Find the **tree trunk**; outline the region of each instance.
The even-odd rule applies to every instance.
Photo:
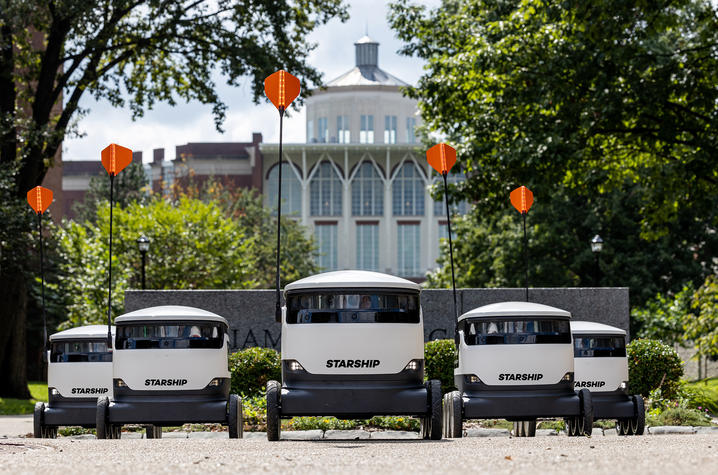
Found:
[[[27,382],[26,367],[26,323],[28,290],[26,280],[21,270],[13,270],[6,268],[0,275],[0,327],[0,397],[10,397],[24,399],[30,398]]]

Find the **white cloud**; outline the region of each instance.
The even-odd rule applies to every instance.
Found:
[[[130,112],[125,109],[116,109],[104,102],[96,102],[87,94],[81,102],[81,107],[90,109],[90,113],[79,122],[79,130],[86,134],[84,138],[67,139],[63,145],[63,160],[99,160],[101,150],[110,143],[117,143],[143,153],[144,162],[152,161],[152,149],[164,148],[166,159],[175,159],[175,147],[190,142],[249,142],[253,132],[263,133],[263,142],[274,143],[278,141],[278,123],[276,110],[268,102],[256,105],[252,102],[249,87],[246,83],[234,88],[229,87],[218,77],[218,92],[228,106],[227,117],[223,126],[225,133],[221,134],[216,131],[209,107],[196,102],[171,107],[161,103],[136,121],[132,121]],[[402,45],[389,28],[386,16],[389,8],[384,0],[354,0],[350,2],[350,19],[345,23],[334,20],[314,32],[309,39],[319,45],[310,55],[309,61],[324,74],[325,83],[354,67],[354,42],[368,32],[373,39],[379,42],[379,64],[381,68],[409,83],[416,83],[421,73],[422,63],[415,58],[407,58],[395,54]],[[284,139],[286,143],[300,143],[305,141],[305,115],[303,111],[293,113],[285,122]],[[435,6],[439,0],[428,0],[423,2]]]

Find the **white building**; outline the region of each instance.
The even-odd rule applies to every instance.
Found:
[[[355,43],[356,65],[346,73],[328,83],[326,89],[314,90],[306,102],[307,144],[287,144],[283,145],[282,214],[295,217],[312,232],[319,246],[319,264],[323,270],[356,269],[371,270],[421,280],[427,271],[435,267],[439,251],[439,238],[447,236],[446,215],[443,202],[434,203],[429,193],[429,186],[440,178],[427,163],[424,150],[415,135],[415,128],[421,124],[416,101],[403,96],[400,89],[408,84],[378,68],[378,44],[366,36]],[[275,207],[278,188],[278,144],[260,144],[263,161],[263,191],[267,205]]]

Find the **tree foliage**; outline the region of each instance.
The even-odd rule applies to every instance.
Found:
[[[648,302],[642,307],[634,308],[631,313],[632,334],[639,338],[659,340],[669,345],[674,345],[678,344],[683,346],[687,344],[684,327],[693,317],[691,308],[694,297],[695,289],[692,284],[688,284],[680,291],[674,295],[660,294]]]
[[[586,2],[447,0],[433,10],[404,1],[393,2],[389,22],[406,45],[401,52],[426,60],[425,72],[416,86],[406,92],[418,101],[427,130],[435,132],[457,147],[459,162],[469,179],[460,193],[475,205],[471,217],[458,227],[457,261],[471,268],[473,286],[519,281],[520,241],[514,245],[505,240],[517,237],[510,224],[513,219],[518,232],[518,216],[508,208],[508,194],[516,186],[525,185],[533,190],[537,199],[529,216],[533,285],[590,283],[595,272],[587,242],[598,232],[608,243],[601,257],[602,285],[629,285],[640,303],[659,292],[678,291],[688,279],[697,284],[714,271],[712,257],[718,250],[716,235],[718,195],[714,192],[718,179],[718,137],[714,128],[718,112],[718,14],[708,0],[683,0],[654,3],[619,0]]]
[[[91,0],[0,0],[0,167],[12,168],[14,207],[19,207],[29,189],[41,183],[65,136],[77,133],[77,120],[85,112],[78,107],[85,93],[116,106],[129,106],[135,118],[159,102],[170,103],[194,100],[212,107],[216,127],[220,130],[227,106],[216,92],[215,71],[231,85],[238,86],[247,81],[255,103],[261,98],[263,78],[281,67],[300,77],[305,92],[320,83],[320,73],[306,63],[313,46],[306,38],[316,27],[334,18],[346,19],[346,7],[338,0],[250,0],[239,2],[231,0]],[[0,300],[0,336],[24,341],[27,301],[26,263],[30,258],[26,250],[14,257],[20,266],[0,266],[0,282],[6,290]],[[8,396],[26,397],[28,393],[24,377],[26,364],[24,346],[13,351],[0,350],[0,385]],[[19,233],[26,236],[31,230],[28,224]]]
[[[133,162],[114,178],[113,191],[113,202],[122,209],[133,202],[143,203],[147,201],[150,191],[142,163]],[[110,183],[107,175],[104,171],[90,178],[88,189],[84,196],[84,200],[73,204],[73,210],[77,221],[93,221],[97,218],[98,205],[105,203],[110,194]]]
[[[697,355],[709,357],[714,360],[718,359],[718,276],[713,275],[708,277],[704,283],[693,296],[691,307],[694,313],[685,321],[685,337],[694,343],[697,351]]]
[[[146,267],[146,280],[148,289],[239,288],[251,288],[257,285],[253,275],[255,261],[250,242],[242,229],[222,212],[219,206],[189,199],[180,199],[176,206],[158,198],[145,205],[135,203],[113,210],[113,291],[112,316],[120,315],[124,307],[124,291],[131,287],[140,288],[141,258],[135,240],[143,233],[152,241]],[[66,327],[106,322],[109,244],[109,205],[99,208],[96,222],[67,222],[59,232],[62,251],[64,282],[63,288],[71,300]]]

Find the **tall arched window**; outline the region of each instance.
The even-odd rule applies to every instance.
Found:
[[[424,215],[425,206],[424,197],[424,182],[420,172],[412,161],[407,161],[401,167],[395,178],[392,186],[393,202],[393,214],[399,216],[414,215],[412,216]]]
[[[285,161],[282,165],[282,215],[291,215],[300,216],[302,207],[302,187],[297,172],[292,165]],[[267,193],[269,205],[274,215],[276,215],[278,192],[278,187],[279,167],[275,166],[269,171],[267,182]]]
[[[376,216],[383,215],[384,195],[384,187],[383,182],[374,165],[369,162],[364,162],[357,171],[352,182],[352,215],[357,216],[364,216],[371,215]]]
[[[434,201],[434,216],[446,216],[446,206],[445,199],[443,196],[443,177],[435,177],[433,181],[434,185],[439,187],[442,192],[442,198]],[[449,205],[452,215],[466,215],[468,208],[468,203],[464,200],[457,203],[452,201],[450,197]],[[452,184],[463,183],[466,179],[465,175],[460,172],[447,174],[447,182],[450,186]]]
[[[310,214],[313,216],[340,216],[342,213],[342,183],[336,171],[330,162],[324,161],[319,166],[310,183]]]

